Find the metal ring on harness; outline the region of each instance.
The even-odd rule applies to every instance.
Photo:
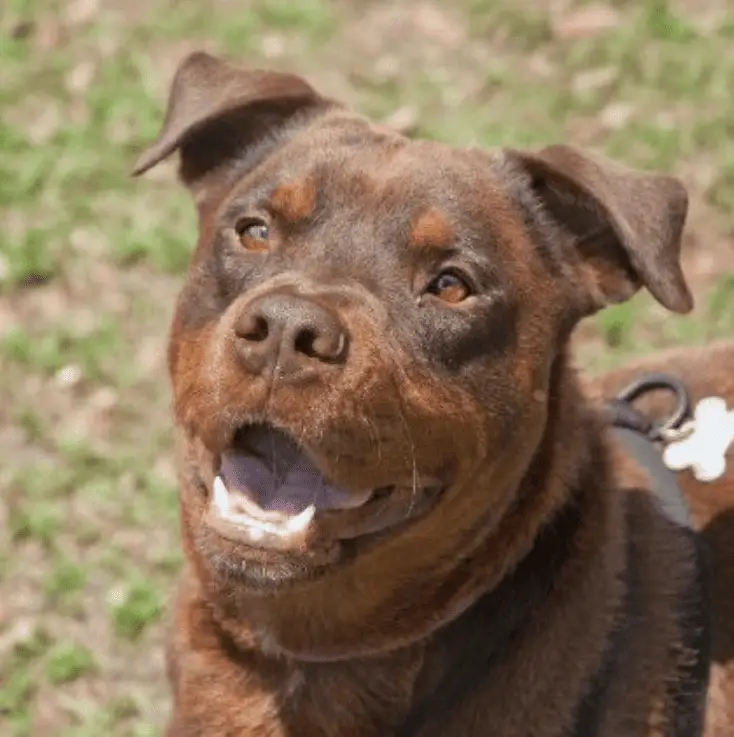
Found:
[[[680,428],[683,423],[691,417],[691,399],[686,388],[678,379],[671,375],[663,373],[650,373],[642,376],[629,384],[619,392],[615,400],[615,407],[621,407],[630,408],[635,399],[648,392],[665,388],[675,394],[677,401],[675,408],[669,417],[663,422],[656,423],[648,422],[643,432],[651,441],[659,441],[664,440],[674,431]],[[619,418],[615,424],[627,425],[623,418]],[[635,420],[639,421],[641,415],[635,411]]]

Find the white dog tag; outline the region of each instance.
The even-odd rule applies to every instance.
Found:
[[[682,437],[669,443],[663,453],[663,459],[668,468],[674,471],[690,468],[698,481],[711,482],[723,476],[726,470],[726,456],[729,449],[734,443],[734,410],[727,410],[725,399],[718,397],[708,397],[701,400],[695,408],[693,421],[682,427]]]

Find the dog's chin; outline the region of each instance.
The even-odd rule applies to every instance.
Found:
[[[346,564],[372,545],[390,535],[403,534],[410,523],[429,512],[445,488],[437,479],[372,488],[338,486],[319,470],[306,451],[285,432],[265,424],[243,426],[236,432],[231,443],[221,452],[205,504],[199,548],[221,576],[259,591],[268,591],[321,577],[335,566]]]

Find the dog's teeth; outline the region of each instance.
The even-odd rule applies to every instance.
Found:
[[[313,504],[297,515],[290,517],[278,514],[267,513],[254,503],[244,497],[237,499],[237,503],[242,511],[237,512],[233,509],[230,495],[222,478],[218,475],[214,480],[212,490],[212,502],[219,517],[247,529],[249,534],[253,540],[258,540],[267,534],[285,536],[304,531],[313,518],[316,510]],[[271,515],[275,519],[266,520],[259,517],[263,514]]]
[[[230,512],[229,494],[225,485],[221,477],[217,476],[214,480],[213,485],[213,502],[220,516],[227,517]]]
[[[296,516],[287,519],[285,526],[288,532],[298,532],[302,531],[306,528],[313,518],[315,513],[315,505],[311,505]]]

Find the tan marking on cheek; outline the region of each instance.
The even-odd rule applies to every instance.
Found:
[[[314,183],[309,179],[298,179],[281,184],[271,195],[271,207],[290,223],[296,223],[309,217],[316,207],[317,193]]]
[[[418,248],[448,248],[452,244],[454,237],[454,231],[446,216],[437,209],[432,207],[422,212],[413,220],[410,238],[410,246]]]

